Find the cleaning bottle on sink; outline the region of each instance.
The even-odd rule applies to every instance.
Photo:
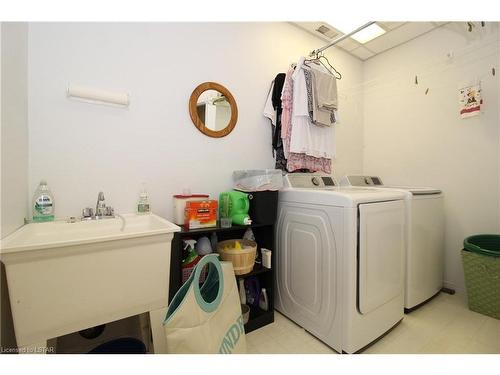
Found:
[[[54,219],[55,205],[53,196],[49,189],[45,180],[41,180],[41,181],[33,196],[32,202],[33,218],[33,222],[38,222],[53,221]]]
[[[151,212],[151,209],[148,194],[146,190],[145,184],[143,184],[142,190],[140,194],[139,199],[137,206],[137,213],[140,214],[147,214]]]

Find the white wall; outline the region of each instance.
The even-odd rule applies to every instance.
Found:
[[[364,66],[365,83],[361,89],[364,94],[364,173],[380,175],[386,184],[426,185],[441,188],[445,195],[446,227],[446,260],[445,281],[447,285],[463,291],[464,285],[460,254],[463,239],[468,235],[480,233],[497,233],[500,227],[499,200],[500,196],[499,133],[498,85],[499,55],[498,30],[493,23],[480,32],[468,33],[463,23],[445,25],[408,43],[390,50],[367,61]],[[481,79],[484,103],[482,115],[460,120],[458,113],[458,89],[474,79]],[[491,67],[496,67],[498,73],[494,78],[491,74]],[[451,50],[455,56],[451,59],[446,56]],[[417,74],[419,85],[413,84]]]
[[[270,126],[262,111],[271,81],[277,73],[283,71],[301,55],[324,45],[323,41],[287,23],[150,23],[146,24],[94,23],[30,23],[29,44],[29,65],[30,197],[41,178],[46,178],[55,196],[57,216],[80,215],[82,207],[94,205],[99,190],[104,191],[107,201],[119,212],[133,212],[142,182],[146,182],[152,199],[153,211],[167,218],[171,218],[171,196],[188,187],[194,192],[209,192],[213,197],[232,186],[231,172],[238,169],[273,168],[274,162],[271,151]],[[340,176],[349,171],[362,172],[362,107],[360,94],[345,95],[351,86],[362,82],[362,62],[342,52],[331,49],[328,56],[344,76],[339,86],[342,125],[337,128],[337,159],[334,164],[335,175]],[[205,81],[219,82],[231,91],[237,102],[239,113],[238,123],[231,134],[221,139],[213,139],[203,135],[192,125],[188,112],[188,101],[193,88]],[[131,105],[127,110],[70,101],[64,96],[68,82],[111,90],[131,92]]]
[[[28,23],[2,23],[2,40],[1,59],[2,63],[1,102],[2,109],[1,116],[1,231],[2,238],[22,225],[27,214],[27,203],[26,199],[28,188],[28,120],[27,51]]]
[[[0,68],[1,137],[1,238],[5,237],[23,224],[27,213],[28,169],[28,115],[27,60],[28,25],[24,23],[4,23],[0,24],[1,70]],[[0,347],[5,348],[16,347],[5,276],[4,267],[0,263]]]

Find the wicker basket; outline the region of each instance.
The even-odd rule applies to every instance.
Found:
[[[468,302],[470,310],[499,319],[500,319],[500,257],[493,257],[464,250],[462,250],[462,257],[465,276],[466,286],[468,297]]]
[[[462,258],[467,291],[469,308],[476,312],[500,319],[500,235],[492,234],[481,234],[467,237],[464,241],[464,248],[462,251]]]
[[[236,240],[228,240],[219,242],[217,246],[218,252],[223,260],[232,262],[235,275],[242,275],[251,272],[253,269],[256,256],[257,244],[253,241],[242,239],[238,239]],[[235,247],[236,242],[240,242],[241,250]]]

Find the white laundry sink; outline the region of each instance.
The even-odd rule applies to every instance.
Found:
[[[148,236],[166,233],[171,233],[181,230],[178,226],[154,214],[142,215],[126,214],[111,218],[96,220],[89,220],[70,222],[64,220],[42,223],[33,223],[25,225],[9,236],[2,240],[2,255],[21,252],[28,250],[37,250],[72,245],[88,244],[89,243]]]
[[[5,265],[15,332],[18,346],[35,351],[42,351],[48,339],[149,311],[153,333],[155,352],[162,352],[164,348],[162,322],[168,301],[170,258],[172,234],[181,228],[154,214],[146,215],[127,214],[113,219],[79,221],[72,223],[61,221],[27,224],[1,241],[0,259]]]

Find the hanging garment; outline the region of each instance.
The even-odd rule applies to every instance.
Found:
[[[333,110],[337,109],[337,86],[336,84],[337,78],[330,73],[323,72],[316,68],[313,68],[312,71],[313,76],[315,93],[316,97],[316,104],[318,108],[323,109]]]
[[[281,138],[281,115],[282,111],[281,100],[281,94],[285,78],[285,73],[279,73],[272,82],[263,112],[264,116],[270,119],[272,126],[272,138],[273,156],[275,156],[276,160],[275,168],[286,171],[286,164],[287,162],[284,155],[282,139]]]
[[[315,156],[332,154],[334,135],[333,129],[326,132],[306,131],[300,127],[311,126],[313,119],[309,118],[309,111],[307,98],[307,87],[302,82],[306,79],[302,76],[299,86],[295,88],[294,74],[298,71],[290,68],[287,73],[281,73],[277,75],[269,91],[264,111],[264,115],[273,123],[273,148],[276,158],[276,168],[290,172],[298,171],[305,172],[320,172],[331,173],[331,157]],[[303,147],[302,152],[294,152],[290,150],[292,135],[305,138],[305,143],[310,143],[311,147]],[[305,109],[300,106],[296,108],[294,94],[294,89],[299,91],[301,104],[305,103]],[[292,126],[298,122],[298,130],[294,132]],[[309,89],[309,101],[312,101],[312,88]],[[298,70],[302,65],[299,60]],[[330,121],[329,113],[326,120]],[[300,115],[304,119],[299,119]],[[309,142],[312,138],[313,142]]]
[[[272,103],[274,108],[276,112],[276,128],[273,137],[273,146],[275,150],[282,148],[281,135],[281,117],[282,111],[281,94],[283,87],[286,75],[285,73],[278,73],[275,78],[272,93]]]
[[[272,154],[274,158],[276,154],[275,146],[274,148],[274,142],[276,131],[276,111],[273,106],[272,99],[273,92],[274,86],[274,80],[273,80],[270,87],[267,98],[264,108],[263,115],[268,118],[271,122],[271,134]]]
[[[283,144],[284,157],[288,159],[289,147],[289,142],[290,138],[289,135],[291,125],[291,121],[293,100],[293,84],[292,75],[295,69],[291,68],[286,74],[285,81],[283,87],[281,96],[282,106],[281,129],[281,136]]]
[[[272,81],[271,85],[264,108],[263,115],[268,118],[273,126],[276,126],[276,112],[273,106],[272,96],[273,94],[274,85],[274,81]]]
[[[287,161],[284,155],[282,142],[278,139],[276,142],[276,147],[274,146],[276,137],[280,138],[277,132],[277,121],[276,117],[277,113],[273,106],[273,102],[272,100],[274,85],[274,79],[271,84],[271,85],[265,105],[263,115],[268,118],[271,122],[271,136],[272,150],[272,154],[276,159],[276,169],[286,170],[286,165]]]
[[[281,135],[283,143],[284,156],[287,160],[286,169],[289,172],[314,172],[321,171],[327,173],[331,173],[331,159],[317,158],[303,154],[293,153],[289,153],[289,147],[291,132],[292,105],[293,103],[293,84],[292,75],[295,70],[291,69],[287,73],[281,96],[283,110],[282,113],[281,124],[282,130]]]
[[[337,122],[336,109],[318,105],[317,93],[316,72],[326,75],[329,78],[325,78],[325,80],[333,80],[334,84],[331,85],[336,87],[331,88],[332,92],[324,94],[337,98],[336,83],[337,78],[324,66],[316,62],[316,63],[306,66],[310,68],[311,76],[311,82],[313,105],[313,123],[320,125],[330,126]]]
[[[328,126],[313,126],[309,116],[307,97],[307,92],[304,74],[304,70],[298,65],[293,75],[294,84],[293,85],[293,101],[292,124],[292,129],[290,143],[290,152],[300,153],[319,158],[324,158],[331,159],[334,155],[334,137],[335,139],[334,127]]]
[[[306,170],[310,172],[323,172],[329,174],[331,173],[331,159],[323,158],[317,158],[303,154],[290,153],[287,162],[287,168],[289,172],[300,171]]]
[[[282,137],[284,149],[284,153],[287,159],[286,169],[290,172],[315,172],[319,171],[327,173],[331,173],[331,159],[322,158],[318,158],[301,153],[296,153],[290,152],[290,141],[293,130],[292,119],[294,96],[293,88],[294,84],[293,78],[294,70],[290,69],[287,73],[281,97],[283,109],[282,118]]]
[[[274,82],[275,82],[272,93],[272,103],[274,108],[277,109],[281,109],[281,95],[286,75],[285,73],[278,73],[275,78]]]
[[[310,69],[304,68],[304,75],[306,82],[307,95],[308,103],[308,110],[310,119],[313,124],[323,126],[331,126],[336,122],[335,115],[334,111],[326,110],[318,108],[316,104],[314,93],[314,83],[313,76]]]

